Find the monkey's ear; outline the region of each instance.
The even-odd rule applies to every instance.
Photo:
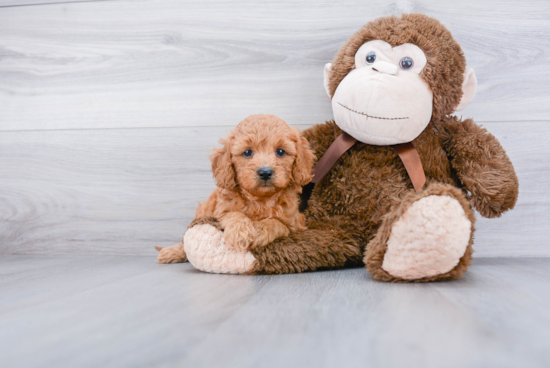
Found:
[[[212,172],[218,187],[224,189],[233,189],[237,186],[235,170],[231,161],[231,157],[230,148],[232,140],[232,134],[226,139],[219,140],[223,147],[221,148],[215,148],[214,152],[211,156],[212,166]]]
[[[324,87],[326,92],[329,97],[330,99],[331,97],[329,87],[329,81],[332,70],[332,63],[327,63],[324,68]]]
[[[301,135],[299,131],[297,131],[296,150],[296,156],[293,168],[293,173],[292,173],[294,182],[301,186],[308,184],[311,180],[313,176],[312,174],[315,157],[306,138]]]
[[[473,69],[469,67],[464,74],[464,81],[462,87],[463,94],[459,104],[454,111],[461,111],[472,101],[476,94],[477,86],[477,79]]]

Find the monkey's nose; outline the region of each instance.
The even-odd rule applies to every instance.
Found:
[[[379,60],[381,61],[376,61],[372,67],[372,69],[381,73],[383,73],[393,75],[397,74],[398,66],[389,62],[383,61]]]
[[[269,167],[263,167],[259,169],[258,169],[257,173],[261,180],[267,181],[268,180],[272,177],[273,173],[273,169]]]

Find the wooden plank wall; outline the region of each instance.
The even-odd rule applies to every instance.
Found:
[[[550,255],[545,229],[550,225],[550,165],[545,148],[550,137],[550,2],[542,0],[508,1],[452,1],[430,0],[408,1],[357,0],[338,3],[331,1],[151,1],[27,1],[0,0],[0,254],[40,254],[85,253],[129,255],[154,255],[153,246],[176,243],[192,218],[197,201],[204,200],[214,187],[207,156],[212,147],[238,122],[252,113],[272,113],[301,128],[332,118],[329,100],[322,87],[322,70],[345,40],[364,23],[380,16],[418,11],[438,18],[451,30],[464,49],[469,66],[475,68],[479,84],[477,99],[460,115],[473,118],[498,136],[510,155],[519,174],[521,192],[517,208],[500,219],[478,221],[475,249],[477,257]]]

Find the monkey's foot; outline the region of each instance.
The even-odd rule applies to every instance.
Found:
[[[459,278],[468,268],[471,257],[475,217],[465,196],[458,188],[441,184],[433,184],[419,194],[412,192],[406,196],[401,204],[386,216],[374,239],[368,245],[364,261],[369,271],[375,279],[394,282],[429,281]]]
[[[195,225],[187,230],[184,237],[184,249],[190,263],[196,268],[204,272],[217,273],[242,274],[250,272],[253,268],[256,261],[255,257],[248,251],[238,251],[228,246],[225,242],[222,231],[218,228],[207,223],[204,223]]]

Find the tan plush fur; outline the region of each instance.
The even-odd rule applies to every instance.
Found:
[[[427,179],[426,189],[419,193],[415,192],[402,162],[391,147],[358,143],[341,156],[323,180],[315,186],[305,213],[307,229],[281,237],[269,244],[248,248],[256,260],[253,270],[247,273],[262,274],[277,274],[364,265],[375,279],[396,282],[448,280],[460,277],[467,270],[471,260],[475,218],[471,207],[477,209],[483,217],[496,217],[515,206],[518,193],[518,180],[513,167],[504,150],[496,138],[470,120],[462,120],[450,115],[458,104],[462,95],[462,85],[466,62],[460,47],[441,23],[434,19],[420,14],[406,14],[401,17],[392,16],[378,19],[365,25],[344,44],[334,59],[329,89],[332,95],[340,82],[354,68],[354,56],[359,47],[366,42],[377,39],[385,41],[394,46],[410,42],[421,48],[427,57],[427,64],[421,75],[433,92],[433,110],[430,125],[412,142],[418,150]],[[389,275],[382,267],[392,227],[414,202],[428,195],[449,196],[460,203],[471,226],[470,238],[464,254],[453,269],[442,274],[411,280]],[[318,159],[324,154],[330,145],[342,132],[332,120],[310,128],[303,132]],[[211,216],[200,222],[220,226]]]
[[[298,212],[298,201],[302,186],[311,181],[314,156],[306,139],[296,130],[289,127],[283,120],[271,115],[253,115],[242,121],[226,139],[221,140],[223,147],[216,149],[212,157],[212,171],[218,187],[207,200],[197,207],[195,218],[213,217],[217,220],[224,231],[224,239],[228,246],[238,251],[243,251],[254,246],[265,246],[276,239],[306,228],[304,215]],[[179,259],[184,262],[185,255],[182,244],[160,250],[158,261],[162,263],[170,263]],[[269,168],[274,172],[269,180],[262,180],[257,171],[262,168]],[[250,158],[243,155],[247,150],[252,152]],[[284,155],[278,155],[276,150],[283,150]]]

